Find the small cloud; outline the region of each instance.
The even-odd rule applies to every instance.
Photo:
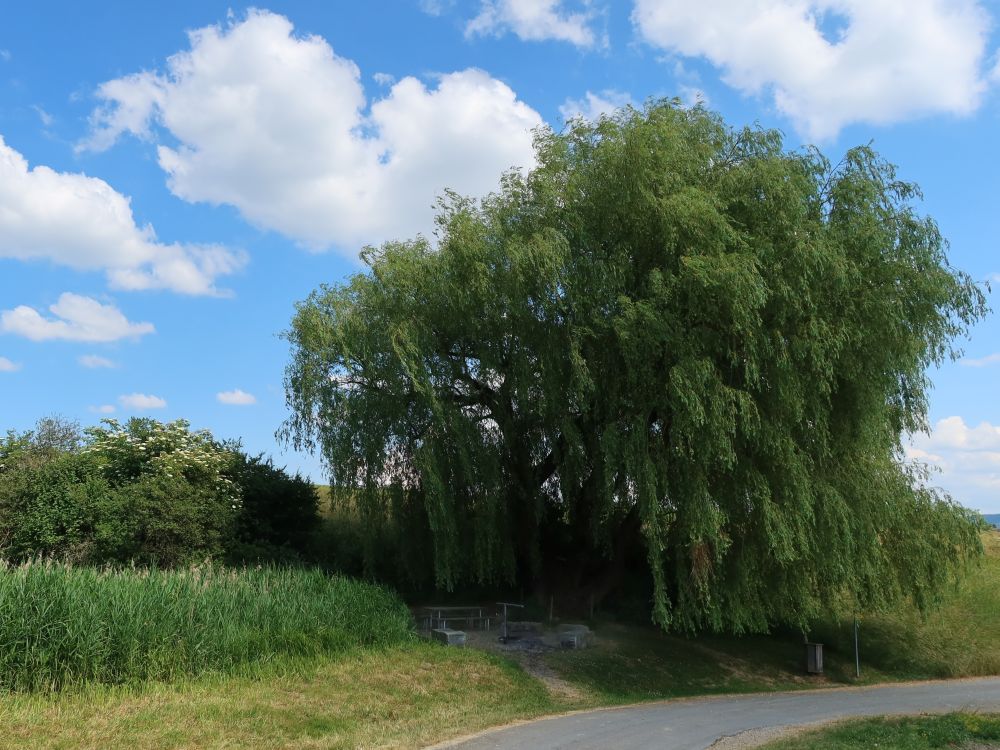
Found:
[[[245,392],[239,389],[236,389],[231,391],[221,392],[217,394],[217,400],[221,403],[229,405],[239,405],[241,406],[252,405],[256,403],[256,399],[254,395]]]
[[[7,62],[11,60],[11,54],[9,50],[5,49],[0,49],[0,60]]]
[[[630,94],[612,89],[606,89],[597,94],[588,90],[582,100],[567,99],[560,107],[560,113],[566,122],[578,117],[593,121],[597,120],[604,115],[612,115],[616,111],[626,106],[636,106]]]
[[[395,76],[387,73],[377,72],[373,76],[373,78],[378,85],[383,86],[392,86],[396,80]]]
[[[562,6],[562,0],[533,0],[529,3],[518,0],[482,0],[479,14],[466,24],[465,37],[480,35],[501,36],[510,31],[523,41],[557,40],[569,42],[581,48],[590,48],[596,46],[608,46],[606,37],[598,38],[591,26],[595,14],[589,7],[589,3],[584,3],[584,12],[567,12]]]
[[[681,84],[679,87],[679,94],[681,101],[685,107],[690,108],[694,107],[698,105],[707,106],[711,103],[705,91],[699,87]]]
[[[104,414],[110,414],[115,413],[116,409],[115,405],[107,404],[96,406],[89,406],[89,411],[93,413]]]
[[[153,324],[148,322],[137,323],[129,321],[116,306],[103,304],[92,298],[64,292],[48,310],[56,317],[47,319],[32,307],[24,305],[0,312],[0,332],[11,333],[34,341],[57,340],[99,342],[110,342],[125,338],[136,339],[155,331]]]
[[[118,367],[116,363],[106,358],[96,355],[91,354],[89,355],[83,355],[78,358],[79,365],[89,369],[112,368]]]
[[[36,105],[32,105],[32,108],[39,117],[44,127],[50,127],[55,121],[54,117],[41,107]]]
[[[908,445],[904,442],[904,452],[906,457],[929,466],[936,474],[934,483],[949,492],[962,504],[988,512],[1000,512],[997,498],[1000,497],[1000,426],[984,421],[966,423],[962,416],[952,416],[937,421],[928,434],[920,433],[909,436]]]
[[[439,16],[450,10],[455,4],[455,0],[420,0],[419,7],[423,13],[433,16]]]
[[[961,365],[971,367],[983,367],[998,364],[1000,364],[1000,353],[994,353],[981,358],[963,358],[960,362]]]
[[[15,372],[21,369],[22,365],[20,363],[16,363],[5,357],[0,356],[0,372]]]
[[[163,399],[156,396],[138,393],[119,396],[118,400],[123,408],[132,410],[141,411],[153,409],[161,409],[167,407],[167,402]]]

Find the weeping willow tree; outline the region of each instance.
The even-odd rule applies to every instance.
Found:
[[[294,354],[285,377],[290,416],[282,432],[294,445],[320,450],[335,485],[346,488],[368,519],[389,519],[407,496],[431,535],[435,580],[444,588],[466,581],[540,584],[562,569],[562,584],[604,593],[620,582],[622,559],[639,548],[652,578],[653,618],[665,628],[763,630],[778,622],[801,624],[838,602],[869,610],[906,598],[927,607],[960,561],[977,552],[979,542],[971,512],[932,490],[902,458],[901,435],[926,428],[927,367],[955,354],[951,342],[986,312],[984,295],[967,275],[951,267],[936,223],[915,212],[918,190],[868,147],[853,148],[836,166],[815,150],[787,151],[777,131],[729,128],[716,114],[673,101],[536,135],[537,168],[504,176],[498,193],[478,203],[450,193],[440,203],[437,246],[420,237],[364,250],[365,271],[340,284],[321,287],[298,306],[288,337]]]

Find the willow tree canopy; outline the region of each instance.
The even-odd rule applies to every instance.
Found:
[[[389,518],[400,492],[418,500],[420,521],[431,530],[435,579],[444,588],[466,580],[537,582],[558,565],[586,572],[581,587],[601,580],[630,549],[642,544],[653,581],[653,618],[666,627],[761,630],[778,621],[801,624],[834,601],[872,608],[909,595],[922,606],[939,590],[951,567],[979,544],[969,512],[923,486],[901,458],[901,434],[925,427],[927,368],[952,354],[952,340],[985,312],[984,296],[967,275],[950,267],[937,225],[913,209],[918,192],[867,146],[853,149],[835,166],[815,150],[786,151],[778,132],[728,127],[715,113],[663,101],[592,123],[576,121],[564,133],[538,132],[536,170],[505,175],[498,193],[479,203],[449,193],[440,203],[437,247],[420,237],[364,250],[367,269],[341,284],[322,287],[299,305],[288,335],[293,352],[285,384],[292,415],[283,429],[291,442],[320,450],[338,487],[355,487],[354,499],[369,518]]]

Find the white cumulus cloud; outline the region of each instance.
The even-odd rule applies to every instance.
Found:
[[[778,109],[793,120],[799,130],[816,139],[833,137],[846,125],[858,122],[886,124],[935,113],[965,115],[977,109],[987,87],[985,57],[990,18],[977,0],[706,0],[697,4],[680,0],[636,0],[632,18],[641,36],[652,45],[677,55],[706,59],[721,70],[725,83],[747,94],[769,93]]]
[[[226,391],[217,393],[217,400],[221,403],[228,405],[240,405],[238,406],[252,405],[256,403],[256,397],[249,393],[245,392],[240,389],[236,389],[231,391]]]
[[[0,356],[0,372],[14,372],[21,369],[21,365],[12,361],[6,357]]]
[[[134,411],[142,411],[165,408],[168,404],[165,400],[157,396],[138,393],[134,393],[120,396],[118,400],[123,408]]]
[[[96,342],[109,342],[127,338],[136,339],[155,331],[153,324],[148,322],[132,322],[114,305],[101,303],[95,299],[67,292],[62,294],[57,301],[48,308],[54,317],[45,317],[34,308],[24,305],[0,312],[0,331],[24,337],[35,341],[58,340]]]
[[[972,427],[961,416],[951,416],[936,422],[929,434],[912,435],[906,450],[907,456],[936,468],[938,472],[931,482],[942,487],[962,503],[986,512],[1000,512],[1000,427],[984,421]]]
[[[116,409],[115,405],[107,404],[102,404],[104,405],[90,406],[89,409],[92,413],[105,414],[110,414],[115,413]]]
[[[26,261],[47,261],[74,269],[104,271],[113,287],[127,290],[162,289],[197,295],[219,293],[214,284],[216,277],[232,273],[244,265],[243,255],[216,245],[167,244],[159,242],[151,225],[137,226],[128,199],[102,180],[81,174],[59,172],[42,165],[30,167],[24,157],[0,138],[0,242],[0,257]]]
[[[483,0],[478,15],[467,23],[465,35],[501,35],[510,31],[524,41],[556,40],[569,42],[583,48],[593,47],[599,40],[592,27],[594,15],[589,2],[582,3],[582,11],[574,12],[565,9],[563,0]]]
[[[244,20],[190,32],[190,48],[169,57],[163,73],[140,73],[104,83],[97,92],[105,103],[92,116],[92,133],[80,146],[91,149],[106,149],[124,132],[149,140],[166,131],[171,145],[159,144],[156,152],[172,193],[187,201],[234,205],[250,223],[286,234],[313,250],[337,247],[353,255],[362,244],[433,231],[433,200],[446,188],[478,196],[496,188],[501,171],[534,164],[531,129],[542,124],[540,115],[521,101],[507,85],[474,68],[439,76],[431,88],[412,76],[400,79],[383,98],[368,103],[356,63],[335,54],[324,38],[298,35],[284,16],[251,10]]]
[[[89,369],[112,368],[117,367],[116,363],[109,359],[97,355],[92,354],[88,355],[83,355],[78,358],[79,365]]]
[[[591,121],[596,121],[603,115],[611,115],[617,110],[626,106],[636,106],[630,94],[611,89],[607,89],[595,94],[588,90],[582,99],[576,99],[568,98],[560,108],[560,113],[566,122],[578,116]]]

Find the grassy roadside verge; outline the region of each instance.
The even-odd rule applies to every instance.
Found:
[[[812,636],[825,644],[825,674],[819,678],[803,675],[801,634],[741,637],[703,636],[692,639],[668,636],[654,629],[608,625],[596,627],[599,640],[595,648],[577,652],[557,652],[546,656],[545,663],[557,674],[604,705],[693,695],[823,687],[841,684],[874,684],[890,681],[994,675],[1000,674],[1000,531],[983,534],[986,555],[926,618],[907,608],[863,619],[861,629],[862,678],[855,679],[852,622],[830,623],[820,627]]]
[[[935,750],[939,748],[987,748],[1000,747],[1000,715],[954,713],[946,715],[893,718],[879,718],[845,722],[834,726],[802,733],[761,746],[759,750],[867,750],[872,747],[881,750]]]
[[[6,695],[0,698],[0,746],[3,750],[101,748],[109,750],[148,750],[166,748],[412,748],[520,718],[534,717],[564,708],[551,699],[543,686],[509,663],[478,652],[441,648],[422,642],[376,650],[360,651],[338,658],[251,678],[210,676],[178,684],[151,684],[137,689],[92,687],[52,697],[35,694]]]
[[[918,679],[1000,674],[1000,531],[991,531],[982,535],[985,555],[978,567],[971,569],[958,585],[946,593],[940,607],[929,612],[925,619],[911,609],[905,608],[863,620],[861,628],[862,658],[875,670],[896,679]],[[839,652],[850,652],[850,623],[843,623],[839,630],[822,634]]]
[[[607,625],[597,629],[600,642],[595,649],[550,653],[542,661],[555,677],[576,689],[572,693],[552,691],[509,661],[474,650],[453,650],[415,642],[317,655],[276,658],[249,675],[214,672],[171,683],[148,683],[132,687],[79,686],[60,694],[0,693],[0,748],[100,748],[138,750],[172,748],[414,748],[492,726],[570,709],[702,694],[830,686],[852,675],[853,655],[831,643],[825,678],[809,678],[801,674],[801,649],[793,637],[711,638],[686,639],[667,636],[653,629]],[[893,637],[875,641],[875,619],[863,624],[864,682],[966,674],[988,674],[1000,661],[1000,618],[981,627],[976,613],[1000,612],[1000,532],[984,538],[989,555],[926,621],[905,614],[882,618]],[[972,649],[977,657],[955,662],[960,672],[940,674],[941,664],[961,657],[963,649]]]

